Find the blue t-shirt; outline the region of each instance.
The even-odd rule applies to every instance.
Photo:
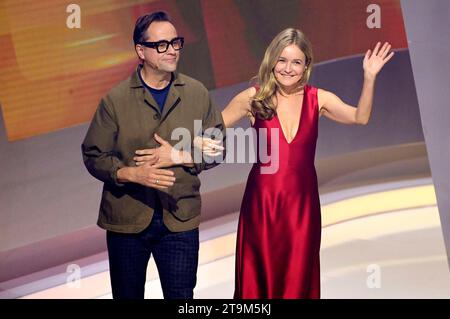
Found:
[[[165,88],[161,89],[156,89],[152,88],[145,83],[139,71],[138,73],[141,81],[145,88],[150,92],[157,103],[160,109],[160,110],[162,114],[163,109],[170,87],[171,84],[173,80],[173,74],[171,75],[171,79],[169,83]]]

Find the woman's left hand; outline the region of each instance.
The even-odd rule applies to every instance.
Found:
[[[212,156],[212,157],[217,156],[223,152],[225,148],[223,146],[219,145],[221,141],[219,140],[212,140],[214,139],[204,137],[196,136],[193,141],[194,147],[195,147],[201,150],[205,155]]]
[[[363,62],[363,66],[364,74],[365,78],[369,78],[374,79],[379,72],[386,63],[391,59],[395,52],[388,54],[390,49],[391,49],[391,45],[386,41],[380,49],[381,42],[378,42],[374,48],[373,52],[369,49],[366,53]]]

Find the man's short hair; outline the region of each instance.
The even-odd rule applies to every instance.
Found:
[[[171,21],[167,13],[162,11],[157,11],[159,12],[156,12],[139,17],[136,22],[133,34],[133,40],[135,45],[142,42],[146,41],[145,33],[148,28],[152,22],[159,22],[164,21],[171,22]]]

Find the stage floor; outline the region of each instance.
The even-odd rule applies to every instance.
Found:
[[[323,228],[321,252],[321,280],[322,298],[450,298],[450,275],[434,192],[430,179],[420,179],[367,186],[321,195]],[[202,224],[200,234],[201,246],[197,285],[195,291],[195,298],[204,299],[232,299],[234,286],[234,253],[238,213],[233,213]],[[107,257],[105,252],[102,260],[80,269],[81,279],[77,281],[67,281],[67,274],[63,274],[15,288],[17,293],[21,288],[23,298],[111,298]],[[148,270],[146,289],[146,298],[162,298],[162,292],[154,262],[151,259]],[[64,282],[56,284],[65,278]]]

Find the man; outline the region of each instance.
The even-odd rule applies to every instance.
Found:
[[[113,298],[144,298],[147,265],[152,253],[158,269],[164,297],[170,299],[179,298],[186,299],[193,298],[198,261],[199,238],[198,229],[201,206],[199,172],[215,166],[218,162],[204,161],[195,164],[189,151],[178,151],[170,144],[172,131],[178,128],[187,129],[194,137],[194,120],[202,120],[202,130],[215,127],[223,134],[225,129],[221,115],[212,105],[207,89],[199,82],[185,75],[175,72],[184,40],[178,33],[165,12],[156,12],[139,18],[136,23],[133,38],[136,52],[141,62],[137,69],[129,78],[112,89],[101,101],[82,145],[84,162],[89,172],[104,183],[98,225],[107,230],[107,242]],[[136,165],[137,150],[143,150],[147,159],[143,165]]]

